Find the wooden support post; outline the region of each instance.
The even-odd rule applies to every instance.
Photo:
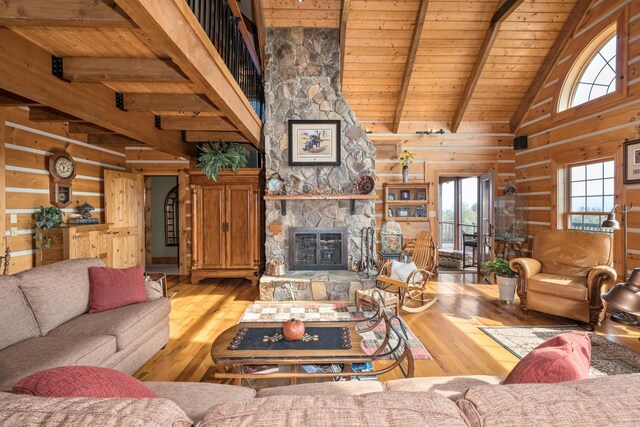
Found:
[[[0,89],[0,107],[6,106],[10,107],[15,106],[38,106],[38,103],[29,99],[19,96],[7,91]]]
[[[138,141],[134,139],[125,136],[114,134],[88,134],[87,139],[87,143],[94,145],[107,145],[115,147],[137,146],[143,144]]]
[[[205,117],[195,116],[191,117],[187,116],[161,116],[160,128],[166,130],[185,130],[208,131],[237,131],[237,129],[225,119],[220,117],[216,117],[204,116]]]
[[[243,143],[248,142],[240,133],[236,132],[226,132],[204,131],[187,131],[184,138],[186,142],[216,142],[220,141],[231,142],[241,142]]]
[[[258,53],[261,60],[261,64],[264,64],[265,47],[266,37],[266,27],[263,10],[263,0],[252,0],[252,5],[254,22],[256,26],[257,30],[258,48]]]
[[[115,132],[105,128],[95,125],[91,123],[83,122],[70,122],[68,125],[68,129],[69,133],[78,134],[115,134]]]

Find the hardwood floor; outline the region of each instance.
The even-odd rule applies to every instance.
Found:
[[[506,375],[517,362],[517,358],[477,328],[481,326],[571,325],[577,322],[532,312],[526,315],[520,310],[518,303],[508,304],[498,301],[497,285],[480,284],[474,274],[441,273],[437,280],[431,284],[431,290],[439,295],[438,302],[426,311],[418,314],[403,313],[402,317],[420,339],[434,359],[416,361],[416,376],[433,376],[479,374]],[[139,379],[149,381],[211,381],[211,368],[210,345],[220,332],[236,323],[248,305],[259,297],[258,288],[241,279],[218,280],[206,281],[199,285],[190,285],[186,279],[175,276],[169,279],[169,294],[175,293],[172,299],[171,332],[169,344],[144,365],[135,375]],[[607,319],[597,332],[640,353],[640,329],[617,324]],[[380,377],[384,380],[400,377],[401,373],[397,370]]]

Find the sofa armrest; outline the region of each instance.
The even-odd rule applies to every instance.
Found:
[[[509,263],[510,268],[518,273],[522,279],[527,279],[537,274],[541,271],[541,264],[539,261],[532,258],[514,258]]]

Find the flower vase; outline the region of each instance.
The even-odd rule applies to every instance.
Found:
[[[408,166],[406,165],[402,167],[402,182],[404,183],[408,183],[409,177],[409,175]]]

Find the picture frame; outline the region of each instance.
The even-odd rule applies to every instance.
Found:
[[[388,200],[391,201],[395,201],[395,194],[391,193],[389,193],[388,196]]]
[[[398,207],[396,210],[396,217],[407,217],[411,216],[410,213],[410,208],[408,207]]]
[[[289,166],[340,166],[341,162],[341,120],[288,120],[288,146]]]
[[[400,193],[400,200],[410,200],[410,191],[408,190],[401,190]]]
[[[624,184],[640,183],[640,139],[637,140],[625,141],[623,145],[624,157],[623,155]]]
[[[418,192],[416,196],[416,200],[426,200],[426,193],[424,192]]]

